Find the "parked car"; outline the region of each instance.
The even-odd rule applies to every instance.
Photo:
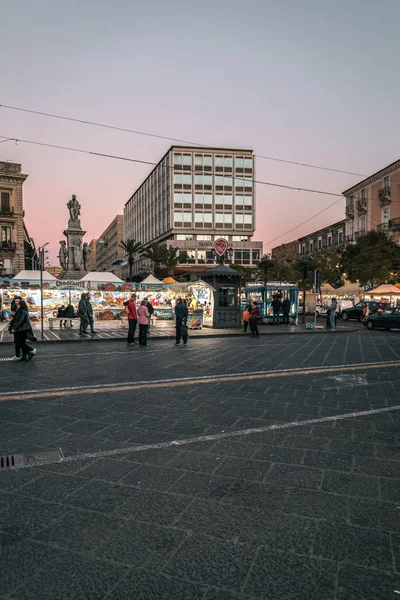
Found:
[[[322,305],[317,305],[315,309],[316,314],[317,318],[321,317],[322,316],[326,316],[329,308],[329,306],[328,304],[324,304]]]
[[[355,319],[362,320],[364,313],[364,302],[359,302],[351,308],[346,308],[342,309],[341,316],[344,321],[351,319]],[[386,304],[384,304],[374,301],[370,301],[372,302],[367,302],[369,309],[370,316],[377,312],[380,307],[384,310],[386,308]]]
[[[371,330],[377,328],[389,330],[393,328],[400,329],[400,308],[387,308],[381,312],[377,312],[363,319],[363,324],[367,329]]]

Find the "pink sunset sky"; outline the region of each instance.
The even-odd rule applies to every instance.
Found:
[[[400,81],[398,75],[400,4],[398,0],[337,0],[333,2],[287,0],[283,3],[267,0],[185,2],[181,0],[155,0],[145,3],[117,0],[111,3],[100,0],[59,2],[52,0],[17,0],[2,7],[2,44],[3,52],[0,103],[133,129],[214,146],[252,148],[256,154],[325,166],[367,175],[400,158],[399,136],[400,124]],[[82,206],[81,224],[87,232],[85,242],[100,235],[152,168],[148,166],[20,143],[0,142],[0,160],[19,162],[29,176],[24,187],[26,224],[37,245],[49,241],[51,262],[57,264],[58,247],[68,220],[67,202],[74,192]],[[173,142],[37,116],[0,107],[0,135],[157,162]],[[266,242],[266,248],[289,241],[344,217],[344,200],[289,235],[287,231],[334,201],[332,197],[257,185],[257,229],[254,239]],[[257,159],[257,179],[278,183],[339,193],[362,178]]]

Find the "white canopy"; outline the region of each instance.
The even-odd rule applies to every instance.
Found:
[[[40,270],[21,270],[14,278],[15,280],[30,281],[40,282]],[[46,271],[43,271],[43,281],[46,282],[52,281],[56,281],[55,277]]]
[[[100,282],[103,283],[125,283],[114,274],[109,272],[99,272],[93,271],[86,274],[80,281]]]
[[[357,283],[346,283],[344,286],[340,287],[335,290],[335,295],[338,296],[357,296],[364,293],[364,289]]]
[[[378,287],[368,292],[368,295],[376,295],[383,296],[387,295],[391,296],[396,295],[400,295],[400,289],[393,285],[389,284],[383,284]]]
[[[160,284],[165,285],[163,282],[158,279],[151,274],[148,277],[142,281],[139,285],[147,284],[160,285]]]

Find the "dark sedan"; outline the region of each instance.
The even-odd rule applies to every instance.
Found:
[[[376,313],[367,317],[363,319],[363,325],[370,330],[377,328],[389,330],[392,329],[400,329],[400,308],[388,308],[382,312]]]
[[[350,319],[355,319],[362,320],[364,312],[364,302],[359,302],[351,308],[346,308],[342,310],[341,314],[342,320],[346,321]],[[369,310],[370,315],[376,313],[378,309],[386,309],[386,304],[374,301],[369,301],[371,302],[367,302]]]

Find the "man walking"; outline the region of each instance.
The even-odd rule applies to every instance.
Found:
[[[150,301],[147,298],[146,301],[146,306],[148,310],[149,314],[149,319],[148,323],[147,336],[150,336],[151,318],[154,312],[154,308]]]
[[[188,313],[188,309],[187,305],[183,302],[181,298],[179,298],[175,307],[176,325],[176,345],[180,345],[180,340],[182,332],[181,333],[181,328],[183,325],[186,329],[187,323]],[[187,343],[187,332],[186,335],[182,335],[183,339],[183,344],[186,345]]]
[[[283,324],[285,325],[289,325],[289,320],[290,308],[291,306],[289,298],[287,297],[282,303],[283,320]]]
[[[91,296],[90,292],[88,292],[86,298],[86,305],[87,309],[88,321],[90,326],[90,330],[92,334],[96,334],[97,333],[94,329],[94,320],[93,309],[92,305],[90,301]]]
[[[276,325],[280,325],[280,313],[282,306],[280,299],[276,296],[275,296],[271,304],[273,312],[273,324]]]
[[[136,299],[136,295],[133,293],[128,301],[124,302],[124,306],[128,308],[128,336],[127,341],[128,345],[136,345],[134,338],[137,325],[137,318]]]
[[[82,293],[81,296],[78,307],[78,312],[80,319],[80,325],[79,336],[87,336],[87,327],[89,323],[86,300],[87,300],[86,293]]]

